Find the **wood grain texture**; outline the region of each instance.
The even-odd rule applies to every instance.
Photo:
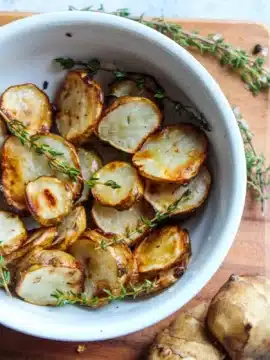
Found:
[[[125,360],[142,360],[146,358],[147,350],[157,332],[167,326],[176,314],[152,327],[131,335],[110,341],[90,343],[86,344],[86,351],[80,354],[76,353],[77,344],[38,339],[1,327],[0,328],[0,360],[75,360],[79,359],[104,360],[110,359]],[[269,241],[270,227],[270,212],[266,208],[265,217],[261,216],[259,204],[256,207],[248,195],[241,226],[233,246],[220,269],[195,299],[185,306],[190,307],[202,300],[210,299],[232,273],[238,273],[263,274],[270,275],[270,245]],[[204,65],[217,81],[231,104],[239,106],[245,118],[256,135],[255,142],[257,149],[270,159],[270,152],[269,131],[269,94],[266,92],[254,98],[250,92],[244,89],[244,85],[237,77],[221,68],[211,57],[202,57],[198,53],[194,53],[197,59]],[[175,20],[187,29],[200,31],[204,34],[213,33],[222,33],[227,41],[250,52],[255,44],[259,43],[269,49],[269,32],[264,25],[248,23],[234,22]],[[31,14],[13,13],[1,13],[0,18],[0,24],[4,24],[17,19]]]

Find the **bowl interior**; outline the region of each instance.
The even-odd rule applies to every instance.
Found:
[[[10,299],[1,291],[0,296],[0,321],[9,326],[39,336],[59,339],[76,340],[92,340],[110,338],[138,330],[163,318],[182,306],[201,289],[217,269],[229,249],[238,226],[243,207],[245,174],[243,151],[237,127],[227,103],[215,82],[191,56],[161,35],[125,20],[106,15],[70,14],[45,15],[37,20],[31,19],[0,31],[0,45],[4,52],[0,59],[1,78],[0,87],[1,92],[10,85],[29,82],[41,87],[45,80],[49,83],[47,91],[52,100],[56,89],[65,73],[51,62],[56,57],[67,56],[83,59],[99,58],[110,64],[114,62],[125,69],[141,71],[155,76],[173,98],[187,102],[187,98],[205,115],[213,130],[208,135],[210,142],[209,154],[213,185],[209,199],[203,209],[184,224],[190,230],[193,253],[192,262],[183,277],[170,289],[159,295],[146,300],[115,303],[95,311],[77,307],[54,308],[33,306],[15,298]],[[167,108],[166,113],[166,122],[175,123],[185,120]],[[73,37],[67,37],[65,33],[71,33]]]

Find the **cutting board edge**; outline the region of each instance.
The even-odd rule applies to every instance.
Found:
[[[269,38],[270,36],[270,29],[267,24],[260,22],[255,21],[235,20],[224,19],[192,18],[170,17],[166,17],[166,19],[172,22],[174,21],[178,23],[198,23],[202,25],[211,23],[214,24],[233,24],[256,26],[260,27],[265,30],[268,34]],[[0,13],[0,23],[1,25],[1,20],[3,17],[14,18],[14,20],[40,14],[40,13],[36,12],[32,12],[10,11],[3,11],[1,12]]]

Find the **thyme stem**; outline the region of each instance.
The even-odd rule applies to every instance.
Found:
[[[151,230],[157,227],[160,223],[161,222],[166,219],[173,214],[173,212],[177,209],[179,205],[191,199],[191,191],[188,189],[186,189],[179,199],[178,198],[175,202],[168,206],[168,208],[163,212],[157,211],[154,217],[151,220],[141,217],[141,224],[137,226],[137,227],[134,231],[130,232],[129,231],[128,237],[130,238],[134,235],[136,235],[142,233],[147,229]],[[122,237],[118,238],[117,237],[110,241],[101,240],[99,248],[97,249],[106,249],[107,247],[115,244],[124,243],[126,242],[126,237]]]
[[[81,294],[77,295],[71,291],[64,293],[60,290],[56,290],[51,296],[57,299],[57,306],[62,306],[68,304],[77,304],[82,306],[86,306],[94,308],[95,307],[106,302],[110,302],[118,300],[123,300],[131,296],[134,300],[138,296],[142,294],[149,293],[156,285],[155,281],[145,280],[142,284],[138,286],[134,286],[130,285],[128,289],[127,287],[121,286],[121,291],[119,295],[115,295],[109,290],[103,288],[103,292],[106,293],[106,296],[100,297],[95,296],[89,300],[85,295],[86,294]]]
[[[270,183],[270,177],[269,179],[270,171],[270,167],[266,167],[265,163],[265,159],[263,155],[258,155],[256,151],[252,142],[253,135],[249,129],[248,125],[243,118],[238,108],[233,109],[241,134],[243,139],[245,151],[247,172],[247,186],[252,190],[256,197],[261,203],[261,210],[264,215],[265,201],[269,198],[269,194],[265,194],[265,189]]]

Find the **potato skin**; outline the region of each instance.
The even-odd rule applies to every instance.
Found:
[[[225,354],[213,340],[207,331],[204,323],[208,305],[207,303],[203,303],[188,311],[181,311],[174,322],[166,329],[159,334],[156,339],[150,350],[148,360],[181,360],[179,359],[188,360],[221,360],[225,359]]]
[[[37,134],[43,134],[49,132],[52,125],[52,107],[49,98],[45,92],[44,92],[35,85],[31,83],[26,83],[24,84],[16,85],[8,87],[1,96],[0,101],[0,107],[7,117],[11,120],[15,119],[20,121],[27,127],[27,131],[32,135]],[[9,97],[11,93],[13,97],[17,95],[17,99],[12,99],[10,104]],[[28,98],[29,94],[32,94],[33,99]],[[37,110],[39,112],[34,114],[33,110]],[[36,105],[37,109],[34,109]]]
[[[262,276],[242,276],[232,275],[228,281],[221,288],[211,302],[207,317],[207,321],[208,327],[211,332],[226,349],[232,360],[265,360],[270,359],[270,281]]]
[[[57,126],[59,131],[62,136],[72,143],[78,145],[86,142],[95,129],[101,115],[104,101],[104,95],[99,85],[88,77],[87,71],[81,70],[75,70],[68,73],[64,81],[57,94],[55,104],[57,109],[56,120]],[[85,116],[81,119],[82,114],[78,110],[77,114],[75,109],[82,109],[82,105],[80,103],[84,95],[87,110],[86,108]],[[78,130],[74,129],[77,123],[72,120],[76,118],[77,122],[84,123],[84,129],[79,128]],[[71,101],[74,105],[72,106],[68,103],[69,97],[73,97]],[[77,99],[77,92],[81,91],[81,96]],[[81,88],[74,88],[80,84]],[[73,114],[69,113],[73,110],[75,110]],[[63,131],[65,126],[68,130]],[[71,84],[73,80],[75,84]]]

